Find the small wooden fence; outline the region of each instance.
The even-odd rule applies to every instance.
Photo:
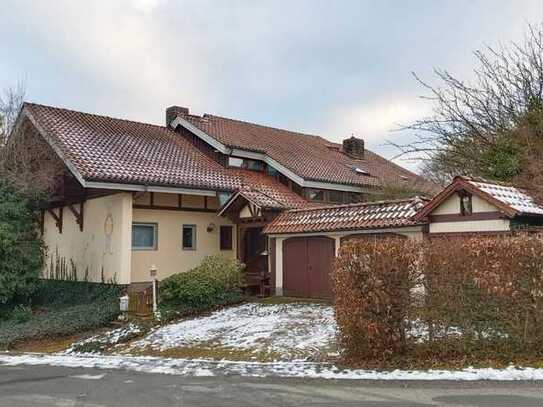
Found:
[[[152,314],[153,310],[153,291],[152,287],[149,287],[139,291],[134,291],[129,293],[129,297],[128,312],[137,315],[144,316]]]

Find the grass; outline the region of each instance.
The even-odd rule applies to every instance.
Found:
[[[131,355],[142,356],[152,356],[172,358],[197,359],[225,360],[236,361],[248,361],[271,362],[279,359],[279,355],[268,353],[255,353],[251,350],[235,349],[218,346],[203,346],[193,346],[174,348],[163,350],[144,349],[129,352]]]
[[[273,297],[268,297],[256,299],[254,302],[271,305],[290,304],[315,304],[330,305],[331,301],[329,300],[308,298],[289,297],[277,296],[271,296]]]

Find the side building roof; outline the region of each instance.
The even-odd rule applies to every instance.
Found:
[[[263,229],[265,234],[285,234],[327,232],[370,229],[393,228],[418,225],[424,223],[415,219],[416,214],[424,205],[427,199],[419,197],[414,198],[386,201],[341,205],[326,206],[285,211],[279,215]]]
[[[510,184],[491,181],[480,178],[456,176],[451,183],[426,204],[417,215],[417,219],[421,220],[431,214],[431,212],[453,194],[458,191],[463,190],[477,196],[493,205],[506,216],[510,218],[517,216],[543,216],[543,207],[530,195],[528,191]]]

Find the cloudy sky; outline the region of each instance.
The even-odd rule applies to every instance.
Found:
[[[170,105],[188,106],[195,113],[209,113],[322,135],[337,142],[353,133],[365,139],[369,148],[388,157],[397,152],[384,145],[385,141],[406,142],[412,135],[405,132],[390,132],[399,125],[427,115],[431,106],[418,98],[424,93],[411,76],[412,71],[432,83],[432,67],[444,67],[458,76],[468,78],[474,65],[473,51],[484,46],[522,39],[527,23],[543,22],[543,0],[467,1],[453,0],[370,1],[354,0],[317,1],[156,0],[54,1],[0,0],[0,88],[12,86],[22,79],[26,82],[27,100],[134,120],[163,124],[164,108]],[[414,163],[400,163],[413,168]]]

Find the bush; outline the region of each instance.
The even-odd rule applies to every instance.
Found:
[[[38,228],[36,222],[36,216],[30,208],[30,203],[23,195],[17,192],[0,178],[0,306],[13,302],[25,302],[34,289],[43,266],[44,256],[44,248],[42,240],[38,235]]]
[[[410,290],[416,285],[417,277],[413,264],[416,258],[415,243],[405,239],[386,238],[377,240],[367,239],[355,240],[341,247],[333,275],[335,300],[335,313],[340,335],[339,339],[348,362],[354,362],[360,360],[385,360],[405,353],[407,344],[408,314],[410,305]]]
[[[180,312],[190,312],[210,309],[216,306],[239,302],[243,297],[241,288],[243,281],[243,267],[237,260],[229,259],[219,255],[205,257],[199,266],[186,272],[177,273],[160,282],[160,303],[162,310],[175,309]]]
[[[9,318],[17,323],[20,323],[28,321],[32,316],[32,311],[30,307],[22,305],[17,305],[13,310]]]
[[[517,354],[540,354],[543,344],[543,240],[537,235],[520,234],[514,236],[459,239],[432,239],[425,249],[424,273],[427,291],[427,305],[419,310],[419,315],[426,319],[431,331],[437,332],[437,338],[430,338],[435,344],[433,351],[438,359],[447,359],[446,349],[454,345],[452,351],[474,357],[485,353],[491,356],[500,355],[504,358]],[[449,337],[447,347],[439,345],[447,339],[446,331],[452,325],[463,335],[457,335],[452,342]]]
[[[116,318],[119,313],[119,305],[117,299],[108,299],[92,303],[84,304],[61,308],[53,308],[49,310],[44,314],[33,315],[28,321],[20,323],[16,321],[12,320],[0,322],[0,348],[8,348],[18,341],[45,338],[51,338],[70,335],[103,326]]]
[[[120,297],[122,292],[122,287],[114,284],[99,283],[84,281],[54,280],[47,279],[41,279],[37,284],[34,292],[32,296],[32,304],[49,306],[52,305],[67,305],[87,303]]]
[[[334,273],[336,312],[341,341],[346,362],[356,365],[403,366],[410,367],[433,366],[454,363],[464,364],[493,361],[499,364],[507,364],[516,360],[536,360],[543,355],[543,239],[538,235],[520,234],[512,236],[476,237],[472,238],[435,238],[418,243],[387,239],[378,241],[364,240],[352,242],[341,249]]]

